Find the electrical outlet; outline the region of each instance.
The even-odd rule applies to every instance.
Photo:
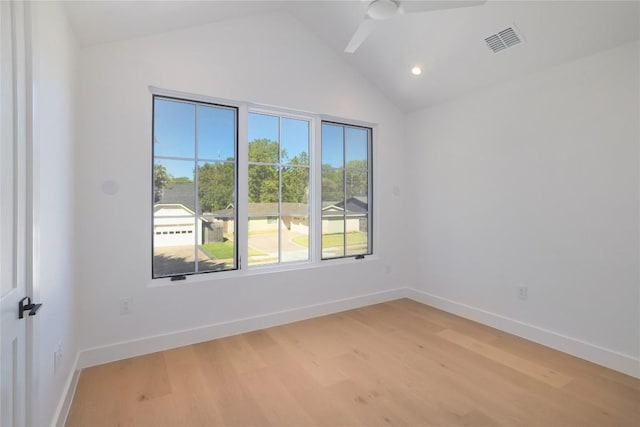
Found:
[[[527,300],[528,296],[528,288],[525,286],[518,286],[517,289],[517,297],[522,300]]]
[[[130,315],[132,312],[132,299],[131,297],[127,297],[125,298],[121,298],[120,301],[120,315]]]

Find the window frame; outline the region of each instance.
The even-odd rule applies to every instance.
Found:
[[[343,255],[334,257],[324,257],[321,245],[320,250],[320,261],[326,261],[349,258],[361,259],[373,255],[374,251],[374,217],[372,207],[375,207],[374,199],[373,168],[373,144],[374,130],[372,126],[357,124],[351,124],[339,119],[323,119],[320,124],[321,130],[325,123],[331,125],[343,127],[343,162],[342,164],[343,176],[344,211],[343,215],[344,227]],[[363,129],[367,131],[367,208],[366,216],[367,222],[367,249],[366,253],[358,254],[347,254],[347,230],[346,232],[348,212],[346,208],[347,198],[347,171],[346,140],[344,137],[347,128]],[[321,165],[320,172],[320,185],[322,185],[322,179],[323,165]],[[324,215],[320,211],[320,222],[322,223]],[[323,233],[321,228],[320,233],[320,244],[322,241]],[[319,144],[322,150],[322,138]],[[323,201],[321,201],[321,211]]]
[[[279,185],[278,213],[274,215],[277,219],[278,225],[278,261],[266,264],[249,265],[248,249],[246,255],[247,262],[245,267],[249,270],[274,268],[278,266],[299,265],[309,264],[314,261],[313,257],[315,252],[313,246],[315,239],[313,235],[315,233],[313,216],[315,208],[314,195],[314,162],[315,132],[314,132],[316,117],[312,115],[283,109],[253,105],[249,105],[247,112],[247,124],[246,129],[248,133],[248,119],[250,114],[256,114],[277,117],[279,121],[279,138],[282,138],[282,118],[308,122],[308,150],[309,162],[307,166],[300,165],[292,167],[308,168],[309,178],[309,196],[307,200],[308,210],[308,256],[307,260],[282,261],[281,234],[280,236],[281,219],[283,215],[282,208],[282,169],[291,165],[281,161],[282,141],[278,140],[279,146],[278,161],[274,163],[255,162],[250,160],[248,151],[250,142],[247,138],[239,143],[247,150],[246,157],[247,172],[245,176],[247,180],[247,190],[245,199],[247,203],[246,212],[246,223],[247,227],[246,234],[248,243],[248,222],[252,216],[248,207],[248,170],[249,166],[275,166],[279,168]]]
[[[162,287],[214,281],[299,270],[305,270],[350,264],[354,262],[367,263],[379,260],[380,254],[377,243],[378,236],[373,219],[380,207],[373,203],[378,177],[374,174],[378,133],[378,124],[371,122],[289,108],[209,96],[205,95],[149,86],[152,97],[156,96],[232,108],[236,108],[236,170],[235,176],[236,204],[235,208],[236,268],[222,271],[209,271],[187,274],[179,278],[184,280],[171,280],[171,276],[153,277],[153,258],[147,265],[148,287]],[[309,167],[310,180],[309,185],[309,259],[305,261],[297,261],[250,266],[248,264],[248,176],[248,112],[253,112],[309,120],[310,128]],[[321,154],[322,122],[332,122],[343,125],[370,129],[369,158],[369,195],[372,201],[369,208],[369,250],[366,256],[352,255],[336,258],[322,259],[321,248],[322,205],[321,182],[322,159]],[[149,115],[148,140],[153,141],[153,122],[154,118],[152,101]],[[153,189],[151,192],[150,245],[153,255]],[[151,190],[153,187],[153,143],[150,158],[151,172]]]
[[[151,111],[152,115],[151,124],[151,202],[151,280],[168,279],[172,281],[183,280],[190,276],[239,270],[241,266],[239,246],[236,236],[238,235],[238,213],[237,202],[239,198],[238,178],[239,131],[239,118],[240,114],[239,107],[209,100],[194,99],[152,92],[151,103]],[[155,215],[155,185],[154,181],[156,160],[155,147],[155,131],[156,117],[155,113],[156,99],[161,99],[195,105],[194,142],[195,147],[193,159],[174,156],[159,156],[158,158],[166,160],[194,160],[194,201],[195,211],[193,216],[194,220],[194,233],[187,234],[194,234],[194,252],[195,258],[194,265],[196,271],[190,272],[156,275],[154,266],[156,230]],[[207,216],[202,213],[199,205],[198,188],[198,166],[201,160],[198,155],[197,118],[197,105],[217,107],[234,111],[234,177],[234,189],[233,193],[234,205],[234,264],[232,268],[226,268],[222,270],[216,270],[198,271],[198,245],[197,241],[201,236],[197,226],[199,217]],[[189,218],[186,216],[169,216],[166,218]],[[229,163],[226,161],[218,161],[222,163]]]

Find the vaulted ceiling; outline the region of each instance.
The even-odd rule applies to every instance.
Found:
[[[345,53],[344,49],[366,14],[369,1],[247,1],[73,1],[64,3],[71,24],[82,46],[121,40],[251,15],[271,13],[288,13],[295,17],[346,62],[355,68],[403,111],[412,111],[440,103],[469,92],[639,39],[640,33],[640,1],[489,1],[479,6],[397,15],[387,20],[378,22],[371,34],[353,54]],[[515,28],[524,42],[494,54],[488,47],[484,39],[507,28]],[[408,10],[425,0],[398,1]],[[420,76],[413,76],[410,71],[416,64],[425,70]],[[442,5],[445,1],[426,1]]]

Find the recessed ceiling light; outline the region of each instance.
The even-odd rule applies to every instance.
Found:
[[[418,66],[414,66],[411,70],[411,73],[416,76],[421,75],[422,73],[422,68]]]

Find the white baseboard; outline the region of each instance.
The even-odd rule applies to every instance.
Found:
[[[406,297],[408,288],[396,288],[396,289],[369,294],[291,309],[262,315],[239,319],[158,335],[87,349],[80,351],[78,365],[80,369],[101,364],[165,350],[257,330],[361,307]]]
[[[78,369],[78,365],[80,353],[78,352],[76,355],[66,382],[62,392],[61,397],[53,417],[51,424],[51,426],[60,427],[64,427],[67,419],[78,382],[80,374],[80,370]]]
[[[416,301],[478,322],[552,348],[612,369],[635,377],[640,379],[640,359],[624,354],[590,343],[567,336],[513,319],[431,294],[409,287],[406,291],[406,296]]]
[[[76,363],[75,370],[110,362],[220,338],[334,313],[406,297],[417,301],[521,337],[626,374],[640,378],[640,359],[533,325],[411,288],[397,288],[390,290],[369,294],[234,320],[158,335],[87,349],[80,351]]]

